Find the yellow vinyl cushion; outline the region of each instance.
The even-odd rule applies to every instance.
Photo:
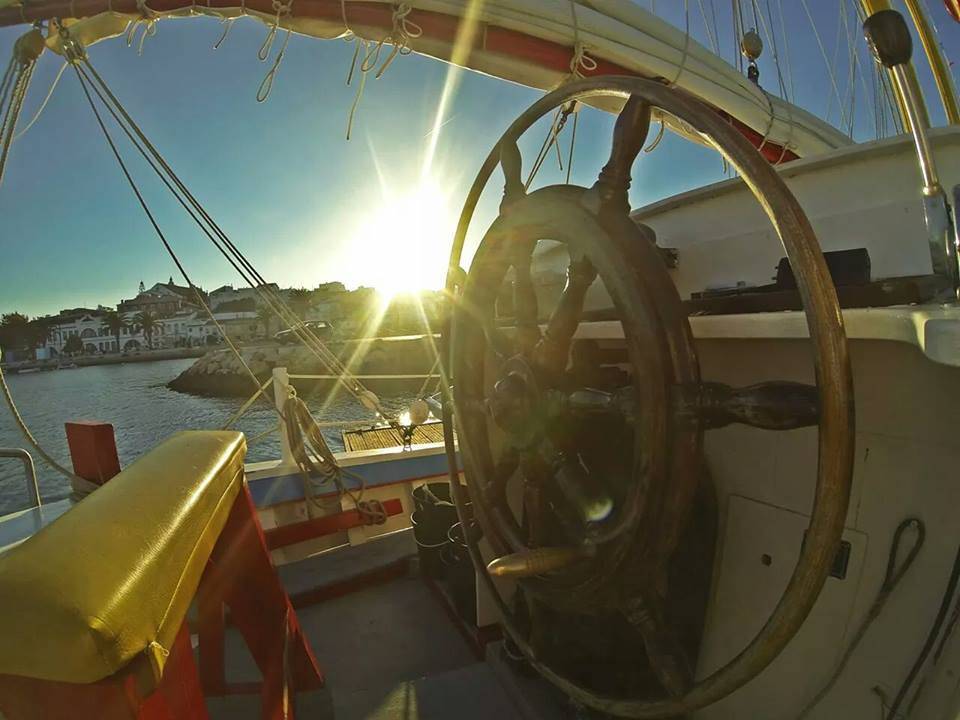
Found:
[[[37,534],[0,555],[0,674],[74,683],[90,683],[112,675],[135,661],[139,687],[148,689],[159,680],[167,656],[193,598],[206,563],[242,485],[246,444],[241,432],[180,432],[156,447]]]

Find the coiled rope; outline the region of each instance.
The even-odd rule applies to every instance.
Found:
[[[340,466],[325,439],[319,426],[306,405],[291,386],[289,396],[284,405],[286,429],[292,454],[302,476],[304,495],[308,502],[308,509],[311,504],[326,510],[332,506],[321,502],[314,480],[319,479],[319,485],[332,485],[336,491],[338,504],[345,497],[351,501],[363,519],[365,524],[381,524],[386,521],[386,512],[378,500],[362,500],[367,484],[363,477]],[[344,483],[345,476],[358,484],[358,490],[354,491]]]

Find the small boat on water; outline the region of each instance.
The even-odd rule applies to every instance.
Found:
[[[742,70],[690,37],[690,3],[682,31],[635,3],[613,0],[507,2],[320,0],[185,3],[175,0],[0,0],[0,25],[35,24],[18,42],[0,97],[0,178],[36,61],[48,49],[67,60],[138,203],[179,265],[102,118],[112,117],[159,178],[260,298],[376,422],[343,430],[345,451],[336,454],[283,366],[250,378],[252,395],[225,428],[179,432],[122,469],[109,423],[68,422],[69,469],[35,441],[4,382],[4,395],[33,452],[72,481],[73,497],[43,504],[27,461],[31,508],[0,518],[0,714],[6,718],[314,718],[365,719],[612,718],[946,720],[960,715],[960,544],[957,427],[960,422],[960,325],[957,212],[960,201],[960,102],[923,2],[905,2],[932,72],[947,125],[934,130],[917,74],[910,26],[885,0],[863,0],[856,6],[873,53],[878,135],[888,107],[902,131],[864,143],[759,86],[760,31],[743,26],[747,3],[733,2]],[[87,46],[172,16],[258,17],[270,31],[354,39],[356,71],[381,73],[399,56],[415,52],[548,91],[509,125],[476,174],[451,246],[437,394],[423,388],[404,413],[393,414],[290,308],[176,174],[89,60]],[[635,209],[628,202],[632,171],[655,125],[717,149],[737,176]],[[533,187],[536,172],[585,105],[617,114],[607,156],[594,184]],[[247,464],[247,436],[228,428],[257,402],[276,414],[282,457]],[[483,191],[502,176],[500,210],[469,259],[463,248]],[[525,176],[519,141],[545,117],[551,130]],[[946,0],[949,15],[960,22],[960,4]],[[767,38],[778,38],[768,5]]]

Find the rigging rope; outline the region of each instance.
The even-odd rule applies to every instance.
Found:
[[[4,396],[6,403],[17,426],[36,454],[53,469],[70,480],[74,492],[79,496],[84,496],[97,488],[96,484],[78,476],[55,460],[40,444],[33,435],[22,416],[13,398],[6,381],[5,374],[0,366],[0,388]],[[4,352],[0,347],[0,358]]]
[[[90,63],[88,57],[81,60],[96,81],[94,88],[129,137],[128,126],[141,142],[142,146],[131,138],[137,148],[146,159],[148,151],[157,164],[150,163],[155,172],[164,180],[164,172],[182,193],[183,198],[166,182],[167,186],[184,206],[184,197],[197,213],[189,213],[204,233],[251,287],[257,292],[267,305],[294,333],[303,343],[333,374],[337,374],[341,384],[363,405],[390,421],[375,395],[371,393],[349,372],[347,368],[315,335],[292,310],[280,296],[272,290],[266,281],[214,220],[170,167],[128,113]],[[100,89],[111,102],[107,104]],[[125,124],[118,119],[117,113],[124,118]]]
[[[898,716],[899,709],[905,700],[934,647],[954,598],[960,578],[960,547],[958,547],[937,614],[921,649],[890,706],[887,720],[895,720]],[[915,695],[911,704],[915,703],[923,689],[922,682]]]
[[[14,141],[18,140],[30,130],[40,117],[50,100],[64,72],[69,64],[68,62],[64,62],[57,73],[45,97],[32,118],[13,138]]]
[[[926,535],[925,525],[919,518],[911,517],[902,521],[895,530],[890,548],[885,575],[879,591],[834,671],[827,682],[821,689],[806,705],[795,720],[804,720],[830,692],[842,674],[854,652],[873,623],[881,613],[891,595],[914,562],[924,543]],[[911,528],[916,529],[916,537],[912,546],[903,561],[898,565],[900,545],[904,532]]]
[[[789,94],[788,98],[791,103],[795,103],[795,95],[794,82],[790,58],[789,39],[789,35],[786,28],[785,13],[784,15],[782,0],[779,0],[778,4],[779,8],[780,27],[784,45],[784,50],[785,66],[787,74],[787,80],[789,87]],[[770,0],[767,0],[768,10],[769,15],[769,4]],[[771,25],[772,27],[773,21],[771,16]]]
[[[272,0],[272,7],[275,12],[275,18],[262,45],[258,52],[259,61],[266,61],[271,51],[283,18],[291,14],[293,0]],[[283,43],[273,62],[272,66],[260,84],[256,96],[257,102],[262,103],[266,101],[272,90],[274,80],[284,56],[293,30],[288,27]]]
[[[148,37],[153,37],[157,31],[157,22],[159,15],[147,6],[145,0],[137,0],[137,8],[141,15],[138,19],[130,22],[127,27],[126,34],[126,42],[128,47],[132,46],[137,30],[142,24],[144,28],[140,36],[137,51],[138,56],[142,56],[145,42]]]
[[[393,5],[392,29],[375,42],[362,38],[352,31],[347,18],[346,7],[346,0],[340,0],[341,16],[345,30],[344,39],[348,42],[355,42],[355,47],[346,81],[347,86],[351,85],[357,68],[360,72],[360,81],[348,115],[346,139],[350,141],[354,122],[365,87],[368,73],[373,72],[375,80],[381,78],[398,55],[407,55],[413,52],[410,41],[422,36],[423,30],[419,24],[411,20],[409,16],[413,9],[409,4],[402,2]],[[381,64],[380,59],[384,44],[392,44],[391,51]]]
[[[849,99],[848,130],[847,135],[852,139],[853,133],[855,106],[856,72],[855,51],[855,25],[851,28],[845,3],[841,0],[840,5],[843,26],[848,45],[848,74],[846,91],[845,95]],[[842,123],[840,129],[843,130]]]
[[[20,38],[15,45],[13,55],[4,77],[0,94],[0,109],[4,110],[0,128],[0,183],[2,183],[5,168],[26,94],[28,90],[37,59],[43,48],[42,39],[38,50],[36,45],[31,45],[27,38],[34,40],[39,35],[39,31],[33,30]]]
[[[703,22],[709,43],[712,50],[715,54],[719,55],[720,51],[717,36],[712,32],[703,1],[704,0],[697,0]]]
[[[834,95],[830,96],[825,119],[829,120],[833,97],[835,96],[842,108],[842,102],[834,70],[835,59],[833,63],[828,56],[827,52],[808,5],[807,0],[800,0],[812,29],[829,77]],[[838,46],[839,44],[839,31],[838,33]]]
[[[237,18],[222,18],[220,23],[224,25],[224,28],[219,38],[212,47],[213,50],[218,50],[226,39],[230,32]]]
[[[0,108],[3,114],[3,119],[0,123],[0,135],[3,149],[0,155],[0,181],[2,181],[10,148],[36,61],[43,49],[42,43],[31,47],[25,39],[38,32],[34,30],[20,38],[16,43],[12,57],[0,85]],[[93,483],[78,476],[56,461],[35,438],[21,415],[7,384],[2,368],[0,366],[0,389],[17,426],[36,454],[53,469],[70,480],[75,496],[82,497],[98,487]],[[0,347],[0,360],[3,356],[3,351]]]
[[[156,234],[187,284],[194,293],[199,304],[207,314],[258,390],[260,386],[260,381],[243,358],[242,355],[203,298],[201,293],[189,276],[185,268],[164,234],[121,156],[117,147],[98,110],[88,87],[88,80],[81,71],[79,65],[74,62],[73,66],[84,94],[102,132],[130,188],[136,197]],[[281,411],[271,403],[269,405],[282,415]]]

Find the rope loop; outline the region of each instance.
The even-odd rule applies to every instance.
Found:
[[[591,73],[597,70],[598,65],[595,59],[594,59],[587,54],[584,43],[577,41],[574,47],[574,53],[571,59],[570,66],[571,75],[575,79],[579,79],[584,77],[586,73]]]
[[[275,78],[286,51],[292,31],[287,29],[283,44],[275,58],[272,66],[262,81],[258,89],[256,98],[258,103],[262,103],[267,100],[271,92]]]
[[[272,6],[275,12],[275,18],[262,45],[258,52],[258,57],[261,61],[265,61],[271,52],[282,18],[291,14],[293,0],[272,0]],[[270,69],[262,80],[257,92],[256,99],[259,104],[266,101],[272,91],[275,78],[285,54],[293,30],[288,27],[281,47]]]
[[[388,43],[393,46],[390,53],[375,74],[375,78],[380,79],[398,55],[409,55],[413,51],[409,44],[411,40],[421,37],[423,32],[422,27],[408,18],[413,9],[409,4],[401,2],[394,6],[392,18],[393,26],[391,31],[377,43],[375,60],[372,65],[367,64],[369,71],[379,58],[381,49],[384,43]]]
[[[382,525],[386,522],[388,515],[381,501],[374,499],[362,500],[357,503],[357,509],[365,525]]]
[[[282,18],[290,14],[293,2],[293,0],[287,0],[287,2],[282,2],[282,0],[272,0],[272,7],[275,12],[275,17],[274,21],[271,25],[266,37],[258,52],[258,59],[265,62],[270,53],[279,28]]]
[[[212,47],[213,50],[218,50],[226,39],[235,22],[236,18],[222,18],[221,23],[224,27],[221,35]]]
[[[663,138],[665,133],[665,122],[662,117],[661,117],[657,134],[654,138],[643,150],[644,153],[650,153],[659,145]]]
[[[76,64],[86,60],[86,53],[85,49],[80,42],[75,39],[69,31],[59,20],[55,20],[54,22],[57,33],[59,37],[64,58],[71,64]]]
[[[409,17],[413,9],[409,4],[402,2],[394,5],[391,30],[377,41],[373,42],[356,35],[350,27],[346,15],[346,0],[340,0],[341,15],[345,30],[344,41],[356,43],[346,81],[347,86],[351,85],[358,68],[360,73],[360,82],[348,115],[346,135],[347,140],[351,139],[353,125],[365,87],[367,73],[374,72],[375,79],[380,79],[398,55],[407,55],[413,52],[410,41],[422,36],[423,28]],[[392,45],[391,51],[381,63],[383,48],[386,43]]]
[[[141,17],[129,23],[126,32],[126,42],[128,47],[132,46],[136,35],[137,29],[143,25],[143,30],[140,36],[137,46],[137,52],[138,56],[142,56],[145,42],[147,38],[155,35],[157,30],[156,25],[160,15],[146,5],[146,0],[137,0],[137,8],[140,13]]]

